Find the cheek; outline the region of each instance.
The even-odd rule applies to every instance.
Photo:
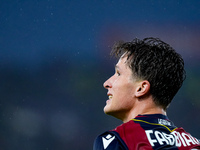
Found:
[[[116,89],[117,92],[120,97],[123,97],[121,96],[126,97],[132,97],[134,93],[134,86],[131,84],[125,84],[121,87]]]
[[[120,101],[121,106],[127,107],[127,108],[131,106],[132,106],[133,100],[130,95],[124,95],[121,99],[121,103]]]
[[[134,103],[134,87],[130,86],[128,86],[124,87],[121,91],[119,89],[118,94],[118,98],[117,96],[118,100],[119,102],[120,100],[120,104],[128,107]]]

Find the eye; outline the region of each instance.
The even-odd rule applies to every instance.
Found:
[[[119,71],[117,70],[116,72],[119,77],[121,75]]]

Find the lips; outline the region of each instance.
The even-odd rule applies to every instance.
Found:
[[[113,95],[111,93],[107,93],[109,100],[113,98]]]

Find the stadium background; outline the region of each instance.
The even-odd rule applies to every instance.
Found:
[[[110,49],[114,42],[121,40],[129,41],[136,37],[143,38],[151,36],[160,38],[170,44],[183,56],[186,65],[187,77],[182,88],[174,99],[168,111],[169,118],[178,126],[182,126],[194,136],[200,138],[200,121],[199,117],[200,111],[200,94],[199,90],[200,80],[200,8],[200,1],[196,0],[165,0],[161,1],[157,0],[108,1],[104,0],[100,1],[86,1],[77,0],[73,1],[55,0],[0,0],[0,7],[0,114],[0,150],[7,150],[85,150],[92,149],[93,140],[97,135],[106,130],[111,129],[120,124],[121,121],[106,115],[102,111],[107,98],[106,91],[102,86],[104,81],[114,73],[114,68],[115,60],[110,59],[109,55]]]

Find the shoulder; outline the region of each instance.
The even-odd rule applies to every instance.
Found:
[[[139,147],[151,148],[151,145],[150,145],[146,136],[145,130],[141,127],[139,123],[137,123],[132,120],[130,120],[130,121],[119,126],[114,129],[115,130],[105,132],[97,137],[94,144],[93,150],[105,150],[103,149],[110,150],[121,150],[136,149]]]
[[[121,138],[126,144],[129,149],[133,149],[137,148],[141,146],[146,147],[151,147],[148,141],[145,131],[141,126],[141,124],[134,121],[135,120],[130,120],[130,121],[121,125],[114,129],[114,131],[115,131],[119,134]]]
[[[132,120],[128,121],[130,122],[124,123],[121,125],[115,128],[113,131],[116,131],[125,142],[127,143],[127,140],[131,139],[130,138],[130,136],[132,140],[133,140],[136,134],[138,138],[138,135],[142,135],[144,133],[144,129],[139,125],[141,124],[136,123]]]
[[[128,150],[127,146],[126,145],[122,139],[120,138],[119,134],[115,131],[107,131],[97,137],[95,141],[93,146],[93,150],[105,150],[103,149],[110,150]]]
[[[94,143],[93,150],[104,150],[102,149],[111,150],[128,150],[128,146],[127,145],[132,138],[129,137],[137,131],[135,130],[134,132],[134,126],[139,126],[133,122],[135,121],[131,121],[124,123],[112,130],[108,131],[105,132],[97,137]]]

